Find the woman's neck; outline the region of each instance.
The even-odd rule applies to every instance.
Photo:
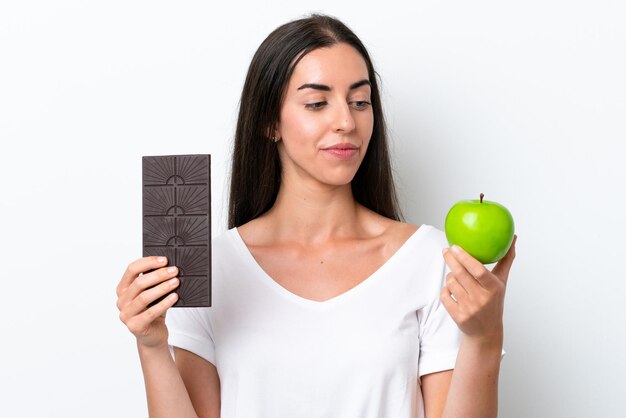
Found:
[[[361,232],[363,207],[354,200],[350,184],[333,187],[328,186],[312,188],[302,187],[295,187],[287,182],[284,182],[279,191],[275,204],[263,217],[268,228],[272,228],[274,237],[280,240],[296,240],[304,243],[315,244],[342,237],[353,237]]]

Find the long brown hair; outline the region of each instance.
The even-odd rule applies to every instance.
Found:
[[[363,57],[367,66],[371,88],[371,101],[374,118],[373,132],[366,154],[351,183],[354,198],[360,204],[386,217],[396,220],[401,219],[392,173],[387,141],[386,128],[375,70],[366,48],[359,39],[347,26],[337,19],[326,15],[314,14],[305,18],[286,23],[269,34],[256,51],[248,70],[241,97],[232,161],[228,226],[232,228],[242,225],[268,211],[275,202],[281,183],[281,166],[276,144],[269,139],[278,123],[283,96],[293,70],[301,58],[314,49],[329,47],[338,43],[346,43],[355,48]]]

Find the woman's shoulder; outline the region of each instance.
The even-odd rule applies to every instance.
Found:
[[[212,253],[218,253],[222,257],[229,254],[236,254],[239,250],[238,243],[237,228],[232,228],[220,231],[214,234],[211,240]]]
[[[405,241],[419,229],[420,226],[388,218],[369,209],[361,206],[361,214],[362,224],[372,235],[382,237],[394,241]]]
[[[387,225],[384,235],[386,240],[390,242],[402,243],[407,241],[410,237],[417,233],[417,232],[421,226],[416,225],[399,221],[389,220],[390,221]]]
[[[418,225],[388,218],[371,211],[370,217],[371,225],[374,225],[373,229],[378,230],[378,234],[386,242],[389,248],[398,248],[408,241],[410,238],[420,236],[419,241],[424,241],[424,238],[428,237],[427,242],[438,247],[443,247],[447,243],[444,232],[434,226],[427,224],[422,224]]]

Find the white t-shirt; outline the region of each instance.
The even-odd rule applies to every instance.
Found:
[[[448,244],[443,232],[430,225],[422,225],[385,264],[357,286],[330,300],[318,302],[295,295],[270,278],[255,260],[236,229],[229,230],[212,240],[212,308],[169,309],[166,319],[170,335],[169,343],[197,354],[217,367],[221,385],[221,417],[226,418],[420,418],[425,415],[418,377],[430,373],[454,368],[461,333],[438,298],[448,270],[441,252]]]

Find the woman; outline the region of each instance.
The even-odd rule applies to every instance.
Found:
[[[390,167],[383,116],[375,71],[363,44],[343,23],[328,16],[315,15],[282,25],[269,35],[253,57],[242,94],[233,159],[228,231],[213,240],[213,307],[206,309],[177,309],[166,312],[176,300],[175,294],[152,307],[148,304],[177,286],[176,268],[164,268],[166,259],[148,256],[130,264],[117,288],[120,317],[135,336],[144,373],[150,416],[177,417],[446,417],[481,418],[497,416],[497,386],[503,338],[502,315],[506,281],[514,256],[514,246],[491,272],[460,248],[447,249],[444,233],[429,225],[416,226],[400,222]],[[174,361],[168,349],[168,336],[175,355]]]

